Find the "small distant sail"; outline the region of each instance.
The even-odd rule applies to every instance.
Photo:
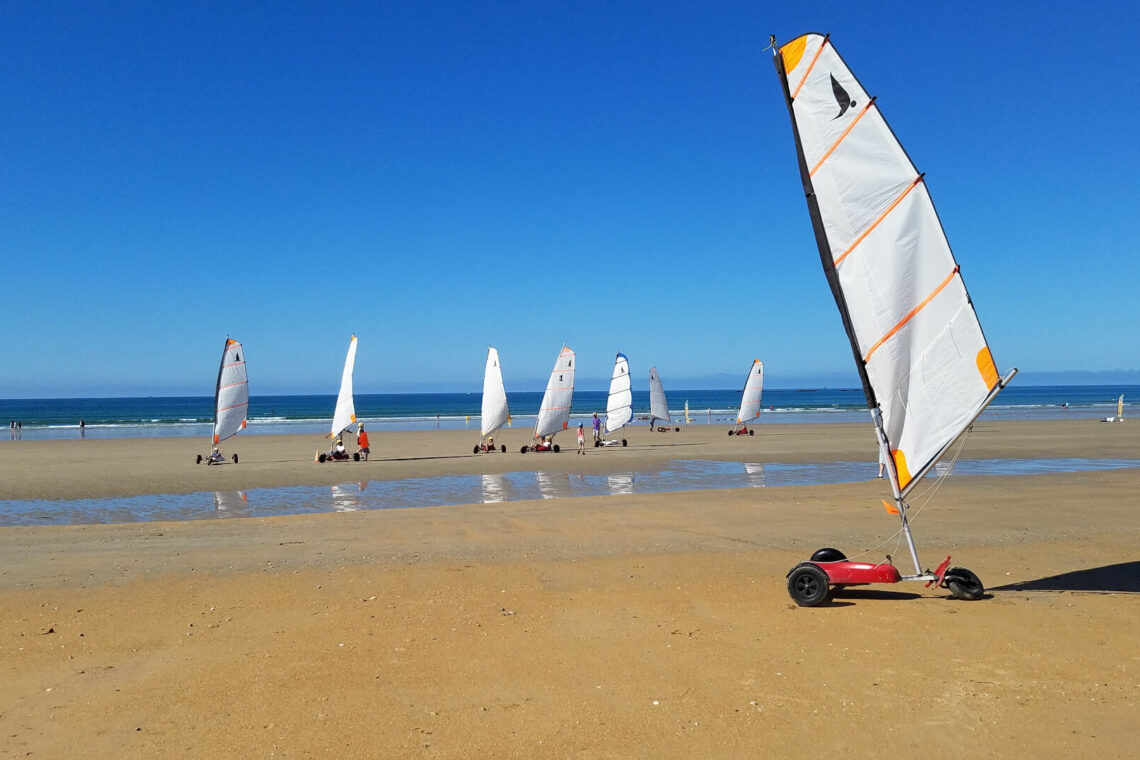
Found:
[[[330,434],[333,438],[338,436],[356,422],[353,393],[353,373],[357,347],[357,338],[354,334],[350,341],[344,367]]]
[[[492,347],[488,351],[485,369],[481,413],[481,436],[486,436],[494,432],[506,424],[510,416],[499,360],[498,350]]]
[[[763,364],[759,359],[755,359],[749,371],[742,394],[742,400],[736,421],[738,425],[746,423],[760,415],[763,384]]]
[[[215,413],[213,431],[213,441],[215,445],[239,432],[246,427],[249,397],[244,348],[238,341],[227,338],[224,348],[218,375],[215,398]]]
[[[565,429],[568,425],[574,388],[575,354],[570,348],[564,346],[557,358],[541,403],[534,433],[535,438],[553,434]]]
[[[821,262],[844,324],[882,446],[890,455],[887,462],[896,499],[901,501],[1016,373],[1000,376],[923,178],[899,142],[876,105],[826,36],[808,33],[778,48],[775,61],[791,119],[801,177]]]
[[[685,420],[686,424],[690,424],[692,420],[691,420],[688,403],[687,399],[684,403],[684,412]]]
[[[628,359],[623,353],[617,353],[608,396],[605,427],[605,433],[611,433],[626,425],[632,418],[632,398]]]
[[[671,422],[668,406],[662,383],[658,374],[657,370],[654,366],[649,373],[650,395],[650,421],[651,427],[655,420],[662,420],[667,422]]]
[[[1120,422],[1124,420],[1123,409],[1123,402],[1124,396],[1122,393],[1118,398],[1117,404],[1117,408],[1116,421]]]

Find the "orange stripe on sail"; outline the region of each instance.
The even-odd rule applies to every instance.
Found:
[[[920,174],[915,179],[880,215],[864,232],[860,234],[842,254],[833,261],[837,267],[883,220],[909,193],[916,186],[923,181],[924,174]]]
[[[851,131],[859,121],[869,110],[875,101],[875,97],[871,97],[867,104],[851,122],[827,151],[821,157],[809,172],[809,176],[813,176],[824,162],[835,150]]]
[[[916,315],[932,301],[953,279],[959,273],[959,267],[955,266],[951,273],[919,304],[910,311],[892,328],[871,347],[863,358],[864,363],[868,362],[871,356],[879,347],[896,334]]]
[[[824,38],[804,73],[803,77],[791,96],[794,101],[798,93],[806,81],[819,57],[824,47],[828,44],[829,36],[825,36]]]

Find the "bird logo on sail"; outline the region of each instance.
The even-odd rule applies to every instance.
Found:
[[[852,100],[847,92],[840,84],[833,75],[830,75],[833,93],[840,110],[835,119],[842,117],[850,108],[857,104]]]

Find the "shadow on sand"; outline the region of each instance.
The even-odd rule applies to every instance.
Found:
[[[991,589],[993,591],[1067,591],[1140,593],[1140,561],[1133,561],[1083,570],[1074,571],[1038,579],[1005,585]]]

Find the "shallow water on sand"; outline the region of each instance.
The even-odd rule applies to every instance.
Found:
[[[539,499],[717,489],[819,485],[862,481],[877,473],[875,462],[837,462],[796,464],[727,462],[706,460],[676,460],[660,470],[589,475],[531,471],[496,474],[447,476],[386,481],[369,481],[329,486],[308,486],[74,500],[0,500],[0,526],[88,524],[269,516],[485,503]],[[1140,467],[1140,460],[1057,458],[1045,459],[962,460],[953,465],[954,476],[1040,474]],[[950,474],[950,464],[940,464],[933,476]]]

